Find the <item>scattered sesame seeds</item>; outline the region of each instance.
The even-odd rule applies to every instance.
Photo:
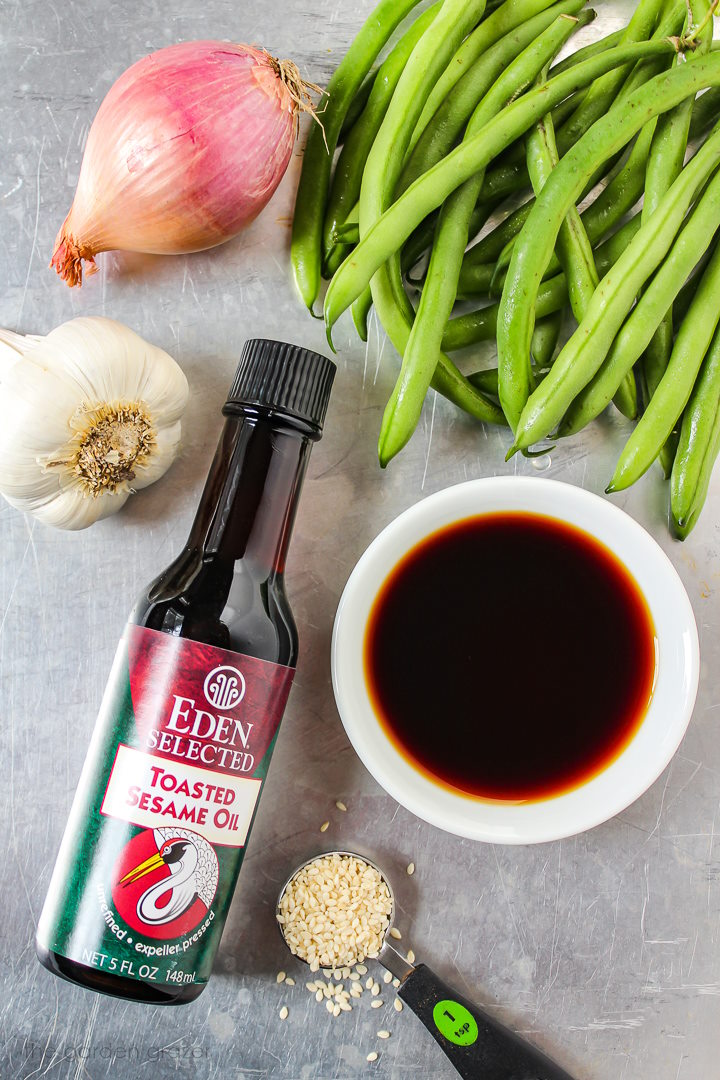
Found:
[[[412,964],[414,963],[416,958],[413,950],[409,949],[407,952],[407,958],[408,962]]]
[[[286,977],[285,980],[285,985],[289,986],[293,986],[295,985],[295,981],[294,979],[290,977]]]
[[[400,985],[400,980],[397,978],[393,978],[392,983],[393,987],[397,989]]]
[[[367,967],[363,964],[357,964],[356,967],[357,974],[361,976],[367,974]]]
[[[345,966],[342,970],[342,977],[345,979],[349,979],[351,976],[351,971],[350,967]]]
[[[376,982],[373,986],[371,992],[372,996],[378,996],[381,990],[380,984]]]
[[[337,1002],[333,1007],[333,1016],[335,1017],[339,1016],[341,1010],[340,1006]]]
[[[377,1061],[378,1057],[378,1052],[372,1051],[367,1055],[366,1060],[369,1062],[373,1062]]]
[[[406,870],[407,874],[411,876],[414,874],[415,870],[415,866],[414,862],[410,862],[407,867]]]
[[[375,979],[371,976],[366,980],[365,987],[366,989],[371,990],[372,990],[374,983]]]
[[[278,919],[287,944],[294,954],[309,962],[313,972],[322,968],[338,980],[357,962],[379,951],[390,920],[392,901],[387,883],[376,869],[357,856],[334,854],[321,856],[304,866],[289,882],[279,902]]]
[[[326,1002],[326,1008],[328,1012],[332,1013],[334,1009],[334,1004],[332,1000],[328,999]]]
[[[318,1003],[322,1001],[324,997],[324,994],[322,989],[318,989],[315,994],[315,999]]]
[[[382,999],[376,998],[375,1000],[371,1002],[371,1008],[375,1009],[378,1008],[382,1007],[383,1003]]]
[[[401,932],[395,927],[390,928],[390,935],[397,940],[401,940],[402,936]]]
[[[329,824],[330,824],[329,820],[326,820],[320,827],[320,832],[323,833],[329,828]]]
[[[316,983],[314,982],[309,982],[304,985],[306,985],[306,989],[310,992],[315,993],[317,989]]]
[[[289,1014],[288,1006],[283,1006],[279,1012],[279,1017],[281,1021],[286,1020]]]
[[[391,1037],[391,1033],[386,1030],[382,1029],[377,1032],[378,1038],[383,1039],[388,1039]]]
[[[394,1001],[394,1008],[397,1012],[401,1012],[403,1009],[403,1005],[402,1001],[397,997]]]
[[[337,809],[343,812],[347,812],[347,807],[345,803],[337,799],[335,805]]]
[[[333,972],[333,976],[336,981],[339,981],[342,977],[342,971],[338,969]]]
[[[286,975],[285,971],[279,971],[276,977],[276,981],[279,985],[281,983],[286,979]]]
[[[390,984],[392,981],[393,976],[391,972],[390,971],[386,971],[383,977],[383,980],[385,984]]]

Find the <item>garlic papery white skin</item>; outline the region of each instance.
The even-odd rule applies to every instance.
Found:
[[[102,317],[80,317],[62,324],[45,337],[20,335],[0,329],[0,492],[12,506],[31,514],[43,522],[63,529],[82,529],[120,509],[132,492],[147,486],[164,474],[178,453],[181,433],[180,420],[189,398],[187,379],[173,357],[147,342],[121,323]]]

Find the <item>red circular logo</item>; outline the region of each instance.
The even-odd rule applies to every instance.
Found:
[[[116,863],[111,887],[114,906],[124,921],[138,933],[151,938],[166,939],[179,937],[192,931],[206,916],[217,889],[219,868],[215,851],[205,838],[194,832],[182,828],[164,827],[145,830],[134,836],[123,849]]]

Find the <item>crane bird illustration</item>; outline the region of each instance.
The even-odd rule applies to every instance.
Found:
[[[218,877],[218,863],[214,850],[204,838],[188,830],[169,828],[155,828],[153,835],[158,850],[155,854],[136,866],[119,881],[121,885],[126,886],[162,867],[167,867],[170,873],[144,891],[138,900],[136,909],[138,918],[147,925],[162,925],[172,922],[186,912],[198,897],[208,910],[216,892]],[[170,898],[160,905],[161,899],[166,898]]]

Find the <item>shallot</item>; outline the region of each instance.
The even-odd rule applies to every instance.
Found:
[[[298,109],[313,112],[309,92],[318,88],[304,82],[292,61],[279,61],[259,48],[217,41],[194,41],[166,47],[138,61],[122,74],[105,97],[90,129],[74,200],[57,238],[51,264],[70,286],[82,284],[83,260],[87,275],[96,271],[95,254],[112,249],[150,253],[186,253],[210,248],[231,239],[261,211],[276,189],[288,165],[297,131]]]

